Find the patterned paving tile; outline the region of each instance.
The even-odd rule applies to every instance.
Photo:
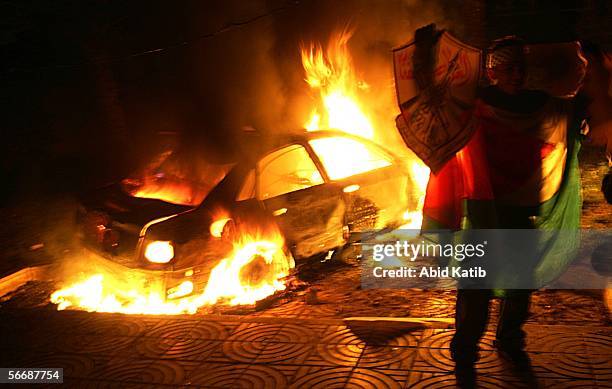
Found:
[[[599,388],[608,388],[608,389],[612,388],[612,382],[609,380],[596,380],[595,382]]]
[[[386,370],[364,369],[358,368],[353,370],[346,383],[346,388],[375,389],[400,389],[404,387],[408,378],[409,372],[405,370]]]
[[[415,306],[414,305],[410,307],[410,317],[453,317],[455,308],[453,304],[449,304],[448,299],[439,297],[434,297],[432,296],[427,299],[426,303]]]
[[[350,367],[355,367],[363,352],[363,346],[350,344],[317,344],[313,349],[313,351],[304,362],[304,365],[334,365]]]
[[[454,363],[450,356],[450,350],[445,348],[420,348],[418,350],[418,354],[412,367],[413,370],[423,372],[430,372],[436,374],[453,372],[454,368]],[[509,366],[493,351],[480,351],[480,357],[476,364],[478,371],[484,374],[509,375]]]
[[[21,355],[16,362],[18,367],[60,367],[64,369],[64,377],[84,378],[93,376],[108,363],[109,359],[96,356],[71,354],[67,353],[50,353],[48,354],[33,354]]]
[[[82,388],[87,389],[108,389],[121,387],[122,388],[136,389],[155,388],[169,388],[169,386],[163,385],[153,385],[145,383],[131,383],[115,381],[99,380],[70,379],[64,379],[64,381],[61,385],[62,388],[73,388],[78,389]],[[48,385],[37,385],[36,388],[57,388],[58,384],[50,384]]]
[[[134,337],[145,333],[150,328],[152,317],[148,321],[141,317],[128,315],[96,313],[88,313],[89,316],[84,318],[77,323],[71,323],[69,329],[70,332],[81,334],[99,335],[108,336],[130,336]]]
[[[278,342],[307,343],[317,342],[320,338],[320,334],[325,328],[325,326],[305,325],[295,324],[291,323],[282,325],[272,340]]]
[[[333,325],[332,325],[321,320],[317,320],[313,322],[291,323],[286,326],[292,327],[296,326],[304,327],[308,334],[309,342],[320,342],[322,338],[332,332],[339,327],[336,320]],[[347,327],[341,327],[344,329]]]
[[[198,323],[196,320],[184,320],[166,319],[160,321],[155,325],[148,329],[144,335],[145,337],[162,338],[173,338],[177,339],[182,338],[190,338],[194,336],[195,328]]]
[[[313,360],[313,354],[316,353],[316,345],[304,343],[267,343],[261,345],[260,352],[255,361],[256,363],[267,364],[282,364],[301,365]]]
[[[419,340],[418,345],[419,347],[434,348],[444,348],[448,349],[450,346],[450,342],[455,333],[455,330],[435,329],[428,329],[423,331],[422,337]],[[479,348],[484,351],[494,349],[493,342],[495,338],[495,334],[488,330],[484,335],[479,344]]]
[[[0,329],[14,331],[14,336],[3,337],[0,346],[0,366],[64,366],[68,386],[79,387],[173,387],[189,385],[211,388],[338,387],[373,388],[398,387],[437,388],[454,387],[453,363],[448,349],[453,330],[428,329],[411,331],[392,323],[373,325],[325,319],[310,320],[247,316],[239,317],[220,316],[202,317],[149,317],[78,313],[41,313],[45,323],[27,315],[22,329],[13,323],[0,322]],[[528,330],[528,348],[541,388],[579,388],[610,387],[612,380],[612,329],[603,327],[529,325]],[[481,344],[481,358],[477,365],[481,387],[519,388],[528,387],[505,361],[499,358],[492,346],[494,334],[488,331]]]
[[[538,353],[531,354],[533,369],[537,377],[544,378],[554,378],[559,379],[563,378],[582,379],[593,379],[593,366],[599,366],[601,372],[607,371],[601,368],[606,365],[610,366],[609,359],[601,358],[594,359],[593,356],[586,354],[565,354]]]
[[[416,348],[402,347],[376,346],[371,346],[367,345],[364,349],[357,364],[357,368],[380,369],[390,369],[407,371],[412,368],[418,352]]]
[[[611,388],[612,386],[609,382],[607,384],[589,380],[554,380],[547,379],[543,380],[540,380],[540,386],[544,389],[582,389],[605,388]]]
[[[269,341],[275,338],[278,333],[281,329],[283,325],[274,323],[243,323],[237,327],[226,340],[230,342],[262,342]]]
[[[541,388],[546,389],[588,389],[610,387],[612,386],[603,386],[595,381],[591,380],[563,379],[556,380],[552,379],[543,379],[538,381]]]
[[[531,351],[557,353],[585,353],[587,350],[584,341],[584,337],[581,333],[556,330],[547,326],[542,328],[532,329],[528,333],[526,350]]]
[[[325,366],[303,366],[299,367],[289,387],[296,389],[306,388],[319,389],[338,389],[347,387],[347,382],[353,369],[349,367],[331,366],[327,365]]]
[[[120,336],[83,335],[82,335],[76,336],[65,336],[59,337],[53,345],[49,345],[48,350],[51,351],[73,353],[91,355],[112,357],[127,353],[131,353],[133,345],[136,340],[134,337]]]
[[[274,343],[255,341],[257,342],[224,342],[222,346],[223,353],[229,360],[247,363],[253,363],[263,352],[267,354],[270,347],[275,347]]]
[[[596,380],[602,382],[608,382],[612,387],[612,356],[608,355],[589,355],[588,360],[590,364],[592,372]]]
[[[595,330],[589,332],[583,333],[583,341],[586,347],[588,353],[593,354],[600,354],[605,355],[612,356],[612,328],[607,329],[603,329]]]
[[[147,383],[154,383],[173,385],[183,384],[187,373],[183,364],[174,361],[166,360],[155,360],[152,364],[147,367],[145,377],[143,381]]]
[[[220,362],[231,362],[223,353],[223,342],[219,341],[196,339],[180,339],[170,346],[161,356],[162,359],[170,359],[182,361],[203,362],[203,361]]]
[[[286,388],[291,376],[295,375],[296,366],[288,367],[269,366],[265,365],[232,364],[202,363],[194,368],[188,376],[185,383],[191,385],[196,385],[205,388]]]
[[[192,329],[189,335],[194,338],[209,340],[222,340],[227,339],[240,323],[236,322],[223,322],[204,319],[197,321],[195,326]]]
[[[327,344],[346,344],[361,345],[365,345],[365,342],[356,335],[351,328],[345,325],[331,325],[326,328],[323,333],[318,343]]]
[[[187,377],[185,383],[189,385],[196,385],[208,388],[231,388],[233,383],[240,377],[242,370],[248,365],[203,363],[195,367],[191,373]]]
[[[372,323],[364,322],[353,322],[346,324],[351,332],[361,340],[364,344],[374,346],[388,346],[417,347],[420,338],[423,336],[423,330],[414,328],[410,323],[396,322]]]
[[[457,385],[454,374],[450,373],[442,374],[437,374],[426,372],[416,372],[410,374],[407,383],[405,387],[411,389],[456,389]],[[501,377],[487,376],[482,374],[477,376],[477,387],[485,389],[520,389],[522,388],[529,389],[529,385],[518,380],[510,380],[506,377]]]
[[[99,369],[92,374],[86,377],[91,378],[110,381],[130,382],[143,383],[148,372],[148,368],[153,362],[153,360],[141,359],[117,358],[110,360]]]
[[[115,355],[122,357],[129,357],[138,359],[142,358],[147,359],[157,359],[162,358],[165,353],[177,343],[182,341],[182,339],[149,337],[141,336],[132,343],[129,348]]]
[[[93,377],[104,380],[124,382],[129,382],[139,384],[144,384],[148,383],[153,384],[178,385],[184,384],[188,371],[185,364],[170,360],[127,359],[121,358],[117,358],[111,360],[96,373]]]
[[[233,383],[232,386],[238,388],[253,389],[286,388],[290,382],[290,377],[294,375],[296,367],[265,365],[250,365],[242,370],[238,380]]]

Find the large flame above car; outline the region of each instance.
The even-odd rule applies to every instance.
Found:
[[[353,32],[346,30],[332,34],[326,49],[315,43],[301,49],[301,57],[306,76],[305,80],[313,91],[317,93],[319,102],[312,110],[304,126],[309,131],[331,128],[376,141],[382,138],[380,133],[385,126],[384,124],[374,124],[366,109],[368,100],[377,97],[367,96],[368,84],[364,81],[357,78],[348,44]],[[368,166],[368,163],[379,163],[371,157],[366,148],[357,144],[335,145],[322,142],[311,144],[320,157],[329,162],[324,165],[334,167],[330,175],[332,179],[341,179],[360,172],[377,168],[382,166]],[[422,211],[425,190],[429,177],[429,169],[415,156],[408,164],[414,183],[417,187],[414,191],[419,198],[417,210],[407,210],[404,215],[405,224],[400,228],[409,229],[420,229],[422,221]],[[359,155],[362,162],[358,167],[348,163],[347,154]],[[388,108],[392,119],[397,114],[395,106]]]
[[[367,89],[368,85],[364,81],[359,81],[355,75],[352,59],[348,47],[348,42],[353,34],[349,31],[345,30],[338,33],[333,34],[325,51],[320,45],[312,44],[307,48],[302,48],[301,52],[302,62],[306,75],[306,81],[311,88],[319,93],[324,110],[320,112],[318,108],[314,108],[305,126],[307,130],[314,131],[320,128],[334,128],[372,140],[374,136],[374,129],[370,120],[361,106],[358,96],[360,90]]]

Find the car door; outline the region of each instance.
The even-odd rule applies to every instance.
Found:
[[[351,233],[368,232],[400,225],[403,214],[410,208],[410,177],[407,172],[398,162],[395,158],[381,148],[371,142],[357,138],[339,135],[310,139],[309,144],[324,168],[329,179],[341,187],[345,196],[347,224]]]
[[[345,224],[345,207],[341,187],[333,183],[326,183],[322,175],[305,147],[299,144],[293,144],[270,153],[258,162],[256,170],[256,196],[273,216],[284,234],[296,257],[308,257],[341,246],[345,243],[343,236],[343,228]]]

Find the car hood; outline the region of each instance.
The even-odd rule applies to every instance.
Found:
[[[149,222],[156,219],[172,215],[192,209],[194,207],[169,203],[160,200],[147,198],[140,198],[131,196],[122,189],[120,184],[116,183],[99,189],[95,191],[84,194],[81,198],[81,203],[88,212],[101,212],[107,215],[115,222],[126,224],[135,225],[142,227]]]

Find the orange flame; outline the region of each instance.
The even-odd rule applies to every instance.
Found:
[[[304,126],[309,132],[327,128],[336,129],[372,140],[382,138],[380,131],[383,125],[375,126],[370,119],[371,115],[363,108],[369,105],[362,103],[369,97],[366,93],[369,88],[368,84],[356,77],[348,45],[353,32],[345,31],[333,34],[325,51],[320,45],[311,44],[308,49],[301,48],[302,63],[306,74],[306,81],[311,89],[318,92],[323,111],[314,108]],[[380,160],[376,161],[365,147],[355,144],[327,144],[324,139],[311,142],[313,148],[323,161],[324,165],[331,167],[330,175],[332,179],[341,179],[362,172],[381,167]],[[420,229],[422,221],[422,211],[425,190],[429,176],[429,169],[415,157],[410,163],[410,172],[417,187],[415,191],[419,197],[417,210],[407,210],[403,217],[406,222],[401,228],[410,229]],[[358,155],[363,163],[356,166],[349,164],[344,155]],[[393,118],[397,109],[394,105],[388,110]]]
[[[185,272],[186,279],[177,286],[168,290],[163,289],[161,280],[157,283],[134,274],[118,274],[103,271],[85,276],[71,285],[54,292],[49,299],[61,310],[72,308],[98,312],[114,312],[128,314],[193,314],[201,307],[215,304],[234,305],[249,305],[286,288],[284,279],[295,265],[292,256],[284,252],[284,240],[277,228],[270,228],[264,232],[258,231],[241,233],[233,243],[233,251],[230,256],[221,260],[212,270],[204,291],[194,291],[191,279],[193,272]]]
[[[415,159],[410,164],[411,176],[418,189],[417,193],[418,197],[417,209],[413,211],[406,211],[403,216],[403,218],[406,223],[398,228],[403,229],[417,230],[421,228],[423,217],[422,210],[424,205],[425,191],[429,178],[430,173],[430,169],[420,161]]]
[[[368,89],[367,83],[357,80],[355,75],[351,56],[348,47],[348,42],[352,36],[352,32],[344,31],[333,35],[325,53],[320,46],[311,44],[309,49],[301,48],[302,63],[306,73],[306,81],[312,89],[319,91],[325,112],[321,113],[315,108],[304,127],[311,132],[321,128],[331,128],[340,130],[372,140],[374,136],[374,129],[369,119],[360,105],[357,97],[359,90]]]
[[[233,243],[233,252],[228,258],[222,259],[211,271],[207,285],[203,291],[192,291],[193,284],[186,280],[170,291],[163,290],[162,286],[134,277],[120,278],[113,274],[102,272],[91,273],[69,286],[54,292],[51,296],[51,301],[58,305],[58,311],[70,307],[99,312],[116,312],[134,314],[169,314],[194,313],[201,307],[214,304],[251,304],[285,288],[284,278],[295,265],[291,254],[285,254],[283,237],[277,229],[266,231],[242,231]],[[301,48],[302,61],[308,85],[319,94],[322,110],[313,109],[304,127],[311,132],[328,127],[370,139],[380,137],[379,126],[374,126],[363,103],[368,86],[365,82],[357,79],[348,46],[352,33],[345,31],[332,36],[325,53],[320,45],[311,44],[308,49]],[[381,163],[371,157],[367,148],[349,143],[345,145],[327,144],[324,140],[310,144],[328,166],[334,166],[331,179],[338,179],[381,166],[368,163]],[[192,188],[187,188],[157,179],[144,182],[125,180],[125,184],[133,196],[158,198],[181,204],[195,204],[201,200],[202,194],[194,192]],[[418,229],[421,224],[424,193],[430,170],[416,158],[409,163],[419,196],[419,209],[405,212],[406,223],[402,228]],[[217,215],[210,231],[213,236],[221,239],[229,216],[225,213]],[[355,166],[346,165],[342,156],[344,152],[359,155],[364,162]],[[389,112],[394,113],[396,107],[389,107]],[[184,297],[170,300],[166,297]]]
[[[293,259],[287,256],[283,251],[284,241],[279,231],[275,228],[272,234],[262,234],[258,232],[241,234],[239,240],[234,243],[234,251],[232,256],[221,261],[212,271],[202,297],[206,304],[215,304],[221,301],[234,305],[251,304],[286,288],[282,279],[289,274],[289,270],[295,266]]]

